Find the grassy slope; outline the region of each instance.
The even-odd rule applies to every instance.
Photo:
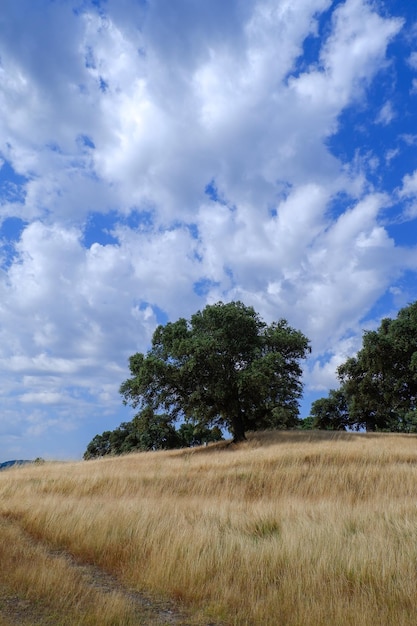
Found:
[[[415,594],[417,579],[417,440],[416,436],[280,432],[258,434],[239,446],[218,445],[196,450],[145,454],[69,464],[48,464],[8,470],[0,474],[0,515],[5,523],[24,530],[39,544],[71,552],[78,560],[95,564],[118,577],[128,587],[179,601],[190,610],[191,622],[283,626],[367,626],[416,625],[417,617]],[[45,585],[41,590],[12,577],[13,559],[3,567],[5,546],[0,544],[4,581],[8,580],[15,593],[34,595],[53,607],[58,592]],[[68,590],[68,607],[75,607],[75,598],[92,613],[102,614],[102,597],[82,599],[81,591]],[[126,610],[125,621],[107,623],[129,624],[129,607],[122,608],[122,599],[115,597],[116,611]],[[68,623],[105,623],[92,618]],[[53,578],[62,584],[66,574],[62,571]],[[14,545],[26,550],[16,537]]]

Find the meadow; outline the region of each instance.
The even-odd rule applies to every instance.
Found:
[[[248,441],[238,445],[222,443],[194,449],[145,453],[74,463],[48,463],[9,469],[0,473],[0,624],[106,625],[155,624],[289,626],[416,626],[417,614],[417,437],[413,435],[281,431],[249,435]]]

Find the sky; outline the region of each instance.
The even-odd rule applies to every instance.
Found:
[[[267,323],[283,318],[310,338],[312,352],[304,367],[304,392],[300,416],[307,417],[312,401],[338,386],[336,368],[360,348],[364,330],[378,327],[382,317],[395,317],[399,309],[417,299],[417,3],[413,0],[205,0],[2,0],[0,19],[0,462],[12,459],[80,459],[92,437],[133,418],[133,409],[123,406],[118,386],[129,376],[128,356],[149,349],[155,325],[187,317],[211,303],[239,300],[254,308]]]

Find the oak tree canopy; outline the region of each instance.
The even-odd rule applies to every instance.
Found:
[[[300,361],[306,357],[310,349],[308,340],[301,332],[290,327],[285,319],[267,325],[254,310],[240,302],[223,303],[219,302],[195,313],[189,320],[183,318],[157,327],[153,335],[152,346],[146,354],[136,352],[129,360],[131,376],[119,388],[125,402],[140,411],[147,409],[168,415],[173,423],[179,418],[204,426],[226,428],[237,442],[245,439],[245,431],[272,428],[286,428],[298,424],[298,402],[302,394],[302,371]]]

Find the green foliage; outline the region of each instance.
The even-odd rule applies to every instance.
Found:
[[[180,447],[180,443],[178,434],[171,422],[170,418],[165,414],[160,415],[155,413],[151,408],[147,407],[132,420],[133,431],[130,440],[126,441],[125,447],[128,446],[129,450],[153,450],[170,449]]]
[[[346,430],[350,425],[348,409],[345,395],[342,390],[330,390],[328,398],[322,398],[313,402],[311,410],[312,427],[327,430]]]
[[[315,421],[313,417],[309,416],[299,421],[298,429],[305,430],[312,430],[316,428],[318,428],[319,427],[315,425]]]
[[[252,308],[238,302],[226,304],[220,302],[194,314],[189,321],[182,318],[176,322],[158,326],[153,335],[152,346],[146,355],[138,353],[129,359],[131,375],[121,386],[120,390],[125,402],[141,409],[163,410],[174,423],[180,415],[200,428],[217,426],[232,431],[235,442],[244,439],[246,430],[296,426],[298,422],[298,401],[302,392],[300,360],[306,357],[309,348],[308,339],[299,331],[293,330],[284,319],[267,326]]]
[[[171,419],[165,414],[156,414],[147,406],[129,422],[125,422],[113,431],[106,431],[100,435],[96,435],[88,445],[84,456],[84,460],[110,455],[118,455],[136,451],[142,451],[159,450],[198,446],[208,443],[223,440],[223,435],[220,429],[216,427],[211,429],[197,425],[191,422],[181,425],[177,431],[172,424]]]
[[[190,447],[199,446],[213,442],[220,441],[224,439],[221,429],[217,426],[210,428],[200,424],[196,424],[192,422],[186,422],[188,423],[183,423],[177,431],[181,447]]]
[[[313,403],[312,414],[321,428],[341,428],[348,427],[373,431],[417,432],[417,302],[400,310],[396,319],[384,318],[377,331],[365,331],[363,338],[363,346],[356,356],[350,358],[338,368],[338,374],[341,385],[339,392],[331,391],[328,398],[324,398]]]
[[[84,457],[86,460],[112,454],[121,454],[130,450],[136,449],[135,442],[136,440],[133,422],[123,422],[119,427],[112,431],[104,431],[101,435],[97,434],[88,445]]]

